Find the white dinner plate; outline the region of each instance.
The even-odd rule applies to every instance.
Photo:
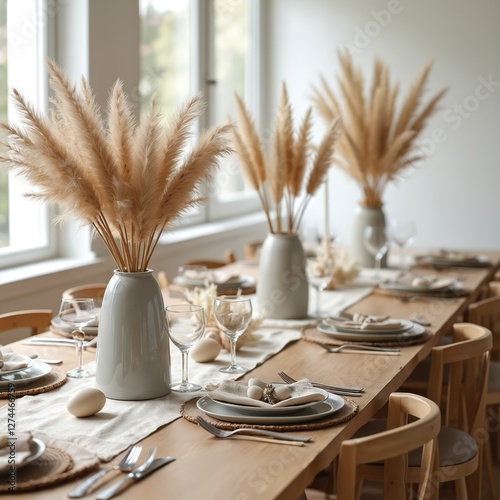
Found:
[[[21,463],[16,463],[15,465],[17,469],[24,467],[38,458],[45,452],[46,446],[43,442],[35,438],[33,438],[30,444],[30,450],[31,454],[26,460]],[[4,467],[0,467],[0,472],[4,472],[10,470],[11,464],[6,463]]]
[[[409,330],[415,325],[411,321],[403,319],[394,319],[393,321],[402,323],[400,328],[389,328],[385,330],[381,328],[373,329],[361,329],[360,327],[350,326],[345,326],[340,323],[338,324],[332,324],[338,332],[349,333],[365,333],[369,332],[371,333],[396,334],[404,332]]]
[[[71,334],[75,329],[62,322],[59,316],[55,316],[51,321],[51,325],[55,328],[61,331],[67,333],[71,338]],[[92,325],[83,328],[84,333],[89,336],[96,336],[98,333],[98,325]]]
[[[236,423],[271,424],[288,424],[311,421],[322,418],[339,410],[344,406],[346,400],[333,394],[329,394],[329,397],[324,402],[320,402],[297,411],[291,414],[263,415],[243,415],[234,411],[230,408],[224,406],[213,400],[208,396],[204,396],[197,401],[197,407],[206,414],[219,420]]]
[[[0,379],[5,375],[6,375],[17,372],[23,370],[25,370],[30,367],[34,364],[34,360],[31,358],[27,356],[23,355],[17,355],[22,358],[22,362],[23,360],[27,365],[26,367],[14,369],[15,370],[7,370],[9,371],[0,370]]]
[[[263,415],[271,416],[276,415],[284,415],[293,413],[322,402],[323,401],[313,401],[298,405],[275,407],[264,407],[241,405],[218,400],[209,399],[239,414],[256,416]],[[325,400],[329,397],[329,393],[321,389],[315,389],[315,391],[321,394]]]
[[[240,275],[234,277],[227,281],[219,284],[216,283],[219,290],[228,289],[233,289],[237,287],[247,287],[255,285],[255,280],[253,277],[246,275]],[[204,280],[185,280],[182,276],[178,276],[173,279],[174,283],[184,286],[189,287],[204,286]]]
[[[316,328],[321,332],[331,336],[336,339],[357,342],[381,342],[390,341],[394,342],[411,340],[417,338],[425,333],[425,328],[419,324],[411,323],[413,324],[412,328],[401,333],[382,333],[379,331],[350,333],[344,332],[340,332],[334,325],[320,324]]]
[[[19,386],[22,385],[26,385],[46,375],[51,372],[51,368],[48,364],[35,360],[32,366],[23,370],[18,371],[4,376],[0,379],[0,387],[7,387],[9,384],[14,383]]]
[[[411,283],[404,282],[398,281],[390,281],[382,283],[378,286],[385,289],[397,291],[406,292],[417,294],[421,293],[425,294],[430,292],[433,293],[441,291],[449,287],[455,283],[455,279],[439,279],[424,287],[420,287],[412,286]]]

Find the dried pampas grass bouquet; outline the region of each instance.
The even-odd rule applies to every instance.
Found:
[[[329,124],[320,145],[314,146],[311,139],[312,130],[312,109],[307,110],[297,130],[294,130],[292,111],[286,84],[283,83],[280,101],[275,120],[269,151],[265,151],[263,142],[256,130],[255,124],[242,99],[236,94],[237,124],[232,130],[233,147],[237,154],[243,173],[250,184],[258,193],[266,216],[270,232],[274,234],[297,234],[305,211],[310,200],[324,180],[333,160],[333,154],[339,128],[339,119]],[[272,217],[273,207],[275,211],[274,221]]]
[[[93,227],[108,248],[121,272],[140,272],[146,269],[163,230],[192,207],[203,201],[197,192],[200,184],[211,180],[221,157],[231,152],[228,142],[229,125],[214,127],[203,132],[192,147],[192,126],[204,109],[201,95],[196,95],[184,104],[165,130],[163,118],[153,98],[149,111],[136,120],[129,100],[124,92],[122,83],[117,80],[110,94],[106,120],[102,120],[101,113],[88,83],[82,78],[80,88],[73,86],[59,67],[49,60],[48,66],[53,97],[50,116],[44,116],[36,112],[17,90],[13,90],[12,97],[21,119],[19,124],[2,123],[1,127],[7,136],[3,145],[6,152],[2,159],[8,168],[23,176],[34,190],[27,195],[61,206],[60,221],[72,216]]]

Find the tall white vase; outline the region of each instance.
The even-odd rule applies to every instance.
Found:
[[[375,258],[368,250],[364,242],[364,232],[366,227],[370,225],[382,226],[385,227],[386,225],[385,215],[382,208],[375,208],[362,206],[358,206],[354,215],[351,230],[350,250],[353,258],[357,260],[362,267],[369,268],[374,268],[375,264]],[[386,267],[386,254],[381,261],[381,267]]]
[[[260,252],[259,269],[259,277],[257,285],[257,299],[260,309],[268,318],[281,319],[297,319],[307,317],[308,309],[308,285],[305,273],[305,257],[302,243],[297,235],[290,235],[268,234],[264,241]]]
[[[96,385],[108,398],[122,400],[143,400],[164,396],[170,392],[170,356],[163,299],[159,286],[151,270],[134,273],[116,271],[108,284],[103,299],[99,322],[98,344],[96,359]]]

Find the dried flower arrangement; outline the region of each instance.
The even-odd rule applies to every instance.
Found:
[[[303,118],[297,133],[294,130],[292,111],[285,82],[283,83],[281,96],[270,146],[270,151],[267,158],[265,153],[263,143],[258,134],[253,120],[240,97],[235,95],[238,120],[237,126],[232,129],[233,146],[239,158],[244,175],[250,184],[257,192],[266,215],[270,232],[280,234],[297,234],[305,210],[310,200],[324,180],[327,172],[332,163],[334,148],[338,133],[338,119],[330,124],[320,144],[315,148],[311,142],[312,109],[308,109]],[[276,213],[274,222],[270,219],[273,205]],[[305,195],[299,202],[303,187],[305,187]]]
[[[230,351],[230,342],[227,336],[218,328],[214,314],[214,303],[217,296],[217,284],[211,283],[207,288],[196,287],[191,290],[187,290],[184,292],[187,300],[192,304],[203,306],[205,313],[205,324],[206,322],[205,336],[215,334],[216,339],[225,350]],[[261,324],[264,318],[258,314],[254,314],[250,323],[245,331],[238,339],[236,345],[236,350],[238,350],[247,342],[255,340],[254,332]]]
[[[364,196],[360,204],[369,207],[381,207],[384,188],[390,182],[394,180],[408,167],[423,158],[423,153],[419,151],[416,141],[447,89],[441,90],[422,107],[422,97],[431,67],[432,61],[426,64],[413,83],[398,113],[396,109],[396,101],[399,91],[399,85],[390,83],[388,66],[378,59],[374,63],[373,75],[369,95],[365,97],[364,79],[360,68],[355,68],[351,55],[347,52],[338,52],[341,71],[339,78],[340,97],[339,99],[322,76],[320,89],[313,87],[313,102],[318,113],[329,123],[342,116],[342,132],[338,142],[334,163],[360,184]]]
[[[60,221],[72,216],[93,227],[106,245],[120,270],[126,272],[138,272],[146,270],[163,230],[191,207],[203,201],[198,194],[198,185],[212,179],[220,157],[231,152],[228,137],[231,124],[205,130],[193,147],[187,148],[192,136],[191,126],[204,110],[201,95],[196,95],[181,108],[167,131],[162,124],[162,116],[153,98],[150,111],[137,122],[121,82],[116,82],[110,94],[106,123],[101,117],[101,113],[88,83],[82,78],[80,89],[71,85],[61,69],[49,60],[50,85],[54,93],[50,117],[39,115],[17,90],[13,90],[13,99],[22,120],[22,125],[2,123],[1,128],[8,134],[4,146],[7,152],[0,160],[6,162],[8,168],[22,175],[36,190],[28,195],[62,207]]]

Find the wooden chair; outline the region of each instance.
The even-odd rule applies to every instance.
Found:
[[[86,284],[73,287],[65,290],[62,294],[62,298],[91,298],[95,299],[96,305],[100,306],[107,284],[103,283],[95,283],[91,284]]]
[[[392,393],[389,399],[388,410],[387,430],[370,436],[344,441],[341,447],[338,466],[337,500],[353,500],[359,498],[362,486],[362,476],[367,474],[357,474],[357,470],[362,471],[366,464],[384,461],[383,467],[384,483],[384,498],[399,499],[407,498],[407,453],[423,446],[418,494],[419,499],[428,498],[432,486],[431,481],[433,474],[437,444],[436,438],[439,432],[441,417],[439,408],[435,403],[424,397],[408,393]],[[413,420],[409,423],[409,416]],[[379,464],[378,469],[382,468]]]
[[[452,344],[435,346],[431,351],[427,393],[427,397],[441,407],[443,426],[438,437],[438,457],[432,498],[439,499],[439,490],[438,483],[454,482],[456,498],[460,500],[481,498],[481,479],[483,450],[486,396],[492,340],[492,334],[487,328],[469,323],[458,323],[453,326]],[[356,436],[367,436],[384,429],[385,419],[374,419],[361,429]],[[418,482],[420,471],[418,454],[412,453],[409,456],[409,468],[408,477],[411,482]],[[380,480],[380,472],[372,469],[369,473]]]
[[[494,478],[493,473],[493,456],[491,442],[491,438],[496,434],[496,441],[497,459],[500,458],[500,431],[497,426],[500,421],[500,361],[498,361],[500,353],[500,296],[494,296],[471,304],[468,309],[468,320],[472,323],[480,325],[491,330],[493,335],[493,345],[490,366],[486,399],[486,427],[489,431],[488,434],[490,439],[485,442],[484,459],[492,498],[497,498]]]
[[[224,256],[224,260],[194,260],[186,262],[185,265],[201,265],[205,266],[210,269],[214,269],[220,267],[236,262],[236,257],[235,253],[231,250],[226,250]]]
[[[36,309],[32,310],[22,310],[0,314],[0,332],[21,329],[29,329],[29,335],[35,335],[48,330],[50,326],[53,315],[52,310],[46,309]]]

